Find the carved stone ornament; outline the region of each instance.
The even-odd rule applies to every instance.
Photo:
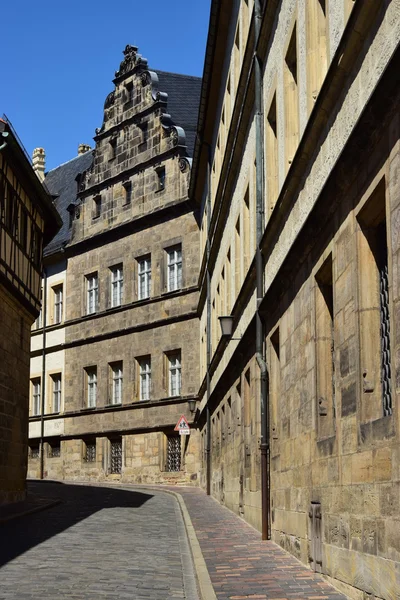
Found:
[[[115,90],[111,92],[110,92],[107,97],[104,104],[104,108],[106,109],[113,105],[115,100]]]
[[[185,173],[189,168],[189,162],[186,158],[182,157],[179,160],[179,166],[182,173]]]
[[[79,219],[80,217],[81,212],[80,207],[81,206],[76,206],[75,209],[75,219]]]
[[[141,82],[143,87],[147,86],[150,82],[150,76],[148,72],[147,71],[143,71],[145,72],[141,73]]]
[[[174,127],[171,132],[172,145],[175,146],[177,146],[179,142],[179,137],[178,133]]]
[[[137,53],[138,48],[128,44],[123,52],[125,57],[121,63],[119,70],[115,72],[115,77],[118,77],[124,75],[132,70],[140,60]]]

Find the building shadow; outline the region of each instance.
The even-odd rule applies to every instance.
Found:
[[[151,494],[135,491],[129,491],[107,487],[80,485],[49,481],[28,481],[28,493],[45,499],[49,502],[57,500],[61,502],[34,514],[28,514],[11,520],[0,525],[0,567],[34,547],[103,509],[116,508],[138,508],[153,497]]]

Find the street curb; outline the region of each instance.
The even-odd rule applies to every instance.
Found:
[[[18,518],[21,518],[35,513],[40,512],[57,505],[63,502],[59,499],[49,502],[33,507],[24,511],[24,510],[20,512],[10,515],[6,517],[0,517],[0,524],[3,524]]]
[[[182,514],[188,538],[199,588],[200,596],[201,600],[217,600],[217,599],[201,549],[195,530],[192,524],[190,516],[185,504],[182,496],[176,491],[148,487],[150,488],[144,488],[150,490],[155,490],[172,495],[176,498],[179,504]],[[139,485],[140,489],[144,489]]]

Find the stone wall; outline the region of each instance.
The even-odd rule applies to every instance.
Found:
[[[33,319],[4,288],[0,286],[0,436],[1,449],[0,454],[0,504],[5,502],[18,501],[25,498],[25,482],[27,466],[28,418],[29,394],[29,357],[30,329]]]

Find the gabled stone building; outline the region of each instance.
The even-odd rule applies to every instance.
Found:
[[[191,181],[190,195],[201,207],[200,334],[202,379],[198,420],[202,443],[202,486],[217,499],[312,568],[327,575],[348,597],[398,599],[400,587],[400,436],[399,403],[400,384],[399,255],[400,152],[399,1],[308,0],[304,1],[213,0]],[[222,335],[218,317],[229,317],[234,330],[231,335]]]
[[[51,196],[36,177],[29,160],[11,124],[4,119],[0,119],[0,503],[20,501],[26,497],[26,482],[28,438],[28,418],[30,329],[39,312],[41,300],[40,291],[43,245],[48,244],[61,225],[61,221],[53,205]]]
[[[43,436],[44,476],[71,479],[120,480],[134,482],[192,481],[197,479],[198,467],[197,432],[181,437],[173,429],[182,414],[191,421],[198,390],[198,224],[193,206],[188,199],[188,186],[201,80],[193,77],[150,70],[135,47],[127,46],[119,70],[115,73],[114,88],[105,100],[103,125],[96,132],[95,147],[48,174],[45,180],[58,199],[64,220],[64,228],[58,240],[47,249],[46,262],[48,273],[46,284],[47,312],[33,335],[31,376],[32,380],[31,444],[30,475],[38,477],[40,469],[40,440]],[[46,413],[43,418],[37,413],[38,392],[45,395]],[[46,350],[43,354],[43,331]]]

